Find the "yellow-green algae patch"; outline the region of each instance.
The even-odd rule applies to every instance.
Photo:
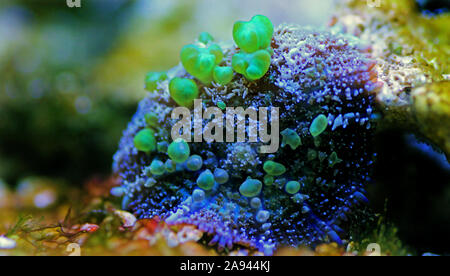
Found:
[[[374,66],[377,76],[373,76],[379,83],[380,88],[377,93],[377,99],[384,108],[384,124],[380,124],[381,129],[385,127],[401,128],[414,132],[427,139],[440,148],[449,156],[450,152],[450,138],[448,129],[450,124],[449,107],[450,96],[448,86],[450,75],[450,13],[444,13],[432,16],[421,14],[416,8],[415,0],[401,0],[383,1],[379,7],[369,7],[365,1],[349,0],[341,3],[335,16],[329,24],[334,28],[357,36],[366,42],[368,54],[376,59]]]

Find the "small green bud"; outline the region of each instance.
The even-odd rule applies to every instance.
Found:
[[[195,189],[192,194],[192,198],[194,202],[202,202],[205,198],[205,192],[203,190],[199,189]]]
[[[151,164],[150,167],[150,172],[154,175],[160,175],[164,174],[165,170],[165,167],[163,162],[159,160],[155,159],[154,159]]]
[[[343,160],[338,157],[336,153],[337,152],[332,152],[330,156],[329,157],[329,167],[334,167],[334,165],[335,165],[342,162]]]
[[[253,197],[255,198],[252,198],[250,202],[250,206],[255,209],[259,209],[261,206],[261,202],[260,198],[257,197]]]
[[[189,79],[181,78],[175,78],[170,81],[169,85],[169,89],[171,97],[178,105],[187,107],[191,107],[193,103],[194,99],[198,97],[199,93],[198,88],[196,84],[193,80]]]
[[[282,138],[282,146],[288,145],[294,150],[300,146],[302,144],[300,136],[293,130],[288,128],[281,132]]]
[[[198,38],[198,40],[202,43],[206,45],[207,44],[212,41],[214,41],[214,39],[211,34],[210,34],[207,32],[201,32]]]
[[[207,84],[211,83],[213,76],[213,71],[216,65],[217,65],[222,61],[223,57],[223,53],[221,49],[217,44],[213,44],[206,48],[202,48],[196,45],[190,44],[192,45],[187,45],[182,48],[180,57],[183,65],[187,72],[201,81],[202,83]]]
[[[285,166],[279,163],[272,161],[266,161],[263,166],[264,171],[268,174],[274,176],[279,176],[285,173],[286,171],[286,170]]]
[[[264,178],[264,184],[268,186],[273,184],[274,182],[274,177],[270,175],[265,175]]]
[[[274,29],[272,22],[266,17],[262,15],[255,15],[251,20],[247,22],[243,21],[238,21],[234,24],[233,31],[233,38],[237,45],[244,51],[248,53],[252,53],[260,49],[264,49],[270,46]]]
[[[318,152],[313,149],[308,149],[307,154],[307,160],[310,161],[311,161],[317,158],[318,154],[316,153]]]
[[[253,197],[258,196],[262,189],[262,185],[261,181],[254,179],[249,178],[246,180],[240,185],[239,190],[242,195],[246,197]]]
[[[158,82],[159,82],[163,81],[167,79],[167,74],[164,72],[150,72],[146,75],[145,80],[145,88],[146,90],[151,92],[155,90],[156,90]]]
[[[165,141],[162,141],[157,143],[157,151],[162,153],[166,153],[168,149],[169,143]]]
[[[139,151],[148,152],[154,151],[156,148],[156,141],[153,130],[149,129],[150,128],[145,128],[137,133],[133,139],[134,145]]]
[[[285,191],[290,194],[294,194],[298,192],[300,189],[300,183],[296,181],[290,181],[286,184],[285,189]]]
[[[222,110],[224,110],[226,108],[226,104],[222,101],[218,101],[220,102],[217,102],[217,106]]]
[[[149,188],[154,186],[157,182],[155,179],[150,177],[150,178],[147,179],[144,184],[144,187]]]
[[[267,221],[269,219],[270,215],[271,214],[267,211],[265,210],[261,210],[257,212],[256,219],[259,223],[263,223]]]
[[[229,179],[229,175],[227,171],[223,169],[217,168],[216,168],[214,172],[214,177],[216,182],[220,184],[222,184],[226,183]]]
[[[209,169],[204,171],[199,175],[199,176],[197,180],[197,185],[201,188],[205,190],[210,190],[213,188],[214,184],[214,176],[210,170]]]
[[[171,159],[176,163],[182,163],[187,160],[190,154],[190,149],[188,143],[184,140],[180,138],[178,138],[178,139],[174,141],[169,145],[168,150],[168,154]]]
[[[253,53],[237,53],[233,55],[232,60],[232,68],[237,72],[245,76],[248,80],[252,81],[257,80],[261,78],[268,72],[271,62],[271,57],[270,53],[266,50],[259,50]]]
[[[165,165],[166,171],[170,173],[175,172],[176,168],[176,164],[170,159],[168,159],[167,161],[166,159]]]
[[[159,126],[159,121],[158,114],[154,113],[155,112],[151,112],[146,114],[145,113],[144,119],[145,117],[145,121],[148,127],[153,127],[155,128]]]
[[[186,163],[187,168],[191,171],[196,171],[200,170],[203,164],[203,160],[202,160],[201,156],[197,155],[193,155],[189,157]]]
[[[323,132],[324,132],[327,127],[328,123],[328,120],[326,116],[322,114],[320,114],[314,119],[310,126],[309,130],[312,136],[315,137],[319,135]]]
[[[214,69],[213,74],[213,78],[216,83],[222,85],[226,85],[231,82],[231,81],[233,77],[233,70],[231,67],[225,66],[216,66]]]

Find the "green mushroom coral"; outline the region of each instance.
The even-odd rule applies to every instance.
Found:
[[[213,71],[216,66],[221,62],[223,58],[223,54],[222,50],[219,45],[215,44],[211,44],[208,48],[200,47],[196,45],[191,44],[183,47],[180,55],[182,64],[188,73],[198,79],[205,84],[210,84],[213,79]]]
[[[192,106],[194,100],[198,97],[199,93],[197,85],[194,81],[190,79],[180,78],[175,78],[170,81],[169,86],[170,95],[175,102],[181,106],[189,107]]]
[[[145,128],[137,133],[134,137],[133,142],[134,142],[134,146],[140,151],[145,152],[150,152],[155,150],[156,148],[156,141],[155,136],[153,130],[149,129],[150,128]]]

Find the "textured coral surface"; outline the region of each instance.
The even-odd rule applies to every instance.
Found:
[[[211,234],[210,245],[217,244],[219,249],[231,248],[236,244],[244,244],[270,254],[279,245],[309,245],[327,241],[343,242],[350,224],[351,218],[367,212],[361,203],[366,202],[364,186],[370,182],[370,173],[374,157],[371,147],[374,120],[374,91],[378,88],[374,63],[366,52],[367,48],[354,37],[292,25],[282,25],[276,28],[272,42],[273,53],[270,69],[264,77],[256,81],[249,81],[237,73],[230,84],[207,86],[197,82],[204,107],[216,106],[220,101],[231,107],[279,107],[282,146],[275,154],[262,154],[257,151],[261,143],[240,142],[230,143],[189,143],[190,153],[201,156],[200,170],[191,171],[185,162],[177,164],[175,171],[168,169],[163,174],[153,173],[151,164],[171,161],[164,149],[150,154],[137,150],[133,139],[140,130],[149,126],[146,114],[157,114],[157,125],[152,127],[158,144],[172,143],[169,133],[175,121],[170,118],[170,112],[177,104],[171,99],[168,87],[170,80],[176,77],[192,78],[181,65],[168,72],[169,79],[159,83],[157,90],[152,92],[141,102],[120,143],[120,147],[114,158],[114,167],[122,179],[122,187],[125,193],[124,206],[143,218],[160,217],[173,224],[184,223],[192,224]],[[225,170],[229,177],[225,183],[219,184],[217,177],[212,189],[194,193],[202,174],[215,172],[216,167]],[[238,50],[234,45],[223,43],[224,57],[223,66],[229,65],[231,56]],[[245,190],[251,183],[262,186],[254,193],[246,194]],[[301,139],[300,145],[292,145],[288,133]],[[281,173],[270,173],[269,164],[281,169]],[[324,125],[318,126],[322,118]]]
[[[404,128],[426,138],[450,156],[450,109],[448,103],[450,96],[448,88],[450,73],[450,31],[448,27],[450,23],[450,17],[449,12],[433,15],[419,13],[414,0],[405,0],[383,1],[379,7],[370,7],[362,1],[349,0],[343,2],[336,16],[331,20],[330,25],[339,30],[358,36],[372,47],[371,53],[377,62],[375,68],[383,85],[377,96],[383,107],[388,127]],[[424,3],[437,1],[423,1],[423,5],[432,3]]]

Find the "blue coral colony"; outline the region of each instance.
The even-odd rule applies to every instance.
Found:
[[[284,24],[274,28],[268,17],[257,15],[247,22],[237,22],[232,31],[236,45],[215,42],[211,35],[203,32],[196,42],[183,48],[181,52],[181,64],[166,72],[150,72],[146,79],[146,86],[150,93],[139,105],[138,109],[125,131],[114,159],[114,169],[120,176],[122,185],[112,191],[114,195],[123,197],[123,208],[132,211],[140,218],[160,217],[170,224],[186,223],[195,225],[207,234],[207,242],[219,250],[227,250],[237,246],[246,246],[270,255],[280,246],[313,246],[319,243],[333,241],[342,244],[347,239],[352,219],[365,215],[365,188],[370,181],[371,170],[375,156],[372,147],[375,111],[374,96],[377,75],[373,70],[374,62],[357,38],[324,30]],[[170,133],[175,121],[169,116],[174,107],[183,106],[192,110],[193,100],[201,99],[204,108],[215,106],[223,109],[227,106],[259,107],[264,106],[280,107],[281,148],[274,154],[262,154],[258,152],[258,143],[237,142],[231,143],[188,143],[182,139],[171,140]]]

